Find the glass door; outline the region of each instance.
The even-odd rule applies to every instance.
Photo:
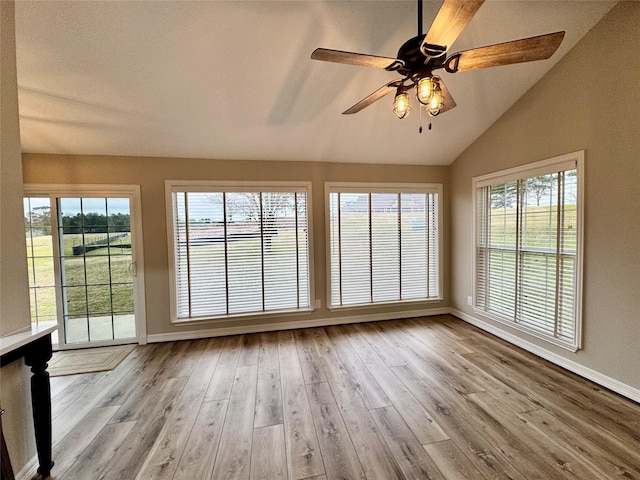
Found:
[[[135,266],[132,248],[130,199],[119,197],[57,197],[56,201],[60,279],[62,306],[62,316],[59,320],[60,346],[124,343],[127,339],[137,339],[134,300]]]
[[[135,185],[74,186],[64,185],[26,185],[25,186],[24,212],[32,324],[58,323],[58,330],[51,336],[58,349],[77,348],[128,343],[146,343],[143,252],[140,206],[140,187]]]

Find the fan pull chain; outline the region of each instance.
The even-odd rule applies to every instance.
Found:
[[[423,131],[422,120],[422,108],[420,108],[420,120],[419,131],[420,135]],[[428,130],[431,130],[432,128],[432,124],[430,121],[428,125]]]

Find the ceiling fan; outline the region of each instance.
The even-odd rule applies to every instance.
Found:
[[[447,55],[448,50],[481,6],[485,0],[444,0],[428,32],[423,35],[422,20],[422,0],[418,0],[418,35],[405,42],[400,48],[396,58],[371,55],[319,48],[311,54],[311,59],[346,64],[384,69],[398,72],[403,77],[391,81],[343,112],[343,114],[355,114],[395,90],[394,113],[400,118],[406,117],[410,110],[409,91],[415,87],[417,99],[432,117],[454,108],[456,104],[441,78],[433,73],[441,69],[449,73],[547,59],[556,51],[566,33],[562,31],[463,51]]]

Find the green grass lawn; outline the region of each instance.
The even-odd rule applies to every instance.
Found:
[[[110,250],[115,250],[117,254],[123,248],[117,248],[117,245],[130,244],[131,240],[130,233],[123,237],[119,237],[123,232],[117,232],[115,233],[85,233],[84,236],[81,234],[73,234],[65,233],[63,237],[63,256],[73,256],[73,247],[85,244],[87,245],[95,243],[107,244],[107,234],[110,237],[108,242],[111,247]],[[93,251],[87,253],[87,255],[107,255],[107,248]]]
[[[526,212],[522,230],[523,234],[523,246],[533,248],[556,248],[557,212],[543,206],[528,206]],[[490,238],[490,244],[515,246],[516,220],[516,209],[511,207],[506,209],[496,209],[491,211]],[[577,211],[575,205],[567,205],[565,208],[563,238],[565,250],[575,250],[577,241]]]
[[[72,317],[81,317],[103,315],[112,312],[133,313],[133,281],[131,265],[132,261],[131,249],[116,246],[123,244],[130,244],[130,235],[114,240],[111,247],[94,250],[83,255],[73,256],[73,247],[82,243],[82,235],[64,235],[63,260],[64,289],[67,305],[67,313]],[[36,285],[41,288],[31,289],[32,305],[32,318],[35,319],[36,297],[37,301],[38,316],[54,321],[56,313],[55,278],[52,240],[51,236],[39,236],[32,239],[27,238],[27,253],[29,257],[29,285]],[[89,234],[84,237],[84,243],[106,239],[106,234]]]

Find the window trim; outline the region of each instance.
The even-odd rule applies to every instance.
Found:
[[[583,278],[584,213],[584,184],[585,180],[584,165],[584,149],[555,157],[491,173],[473,177],[472,182],[472,281],[473,309],[474,313],[493,320],[514,329],[528,334],[552,344],[574,352],[582,348],[582,312]],[[532,177],[575,168],[577,173],[577,198],[576,202],[577,228],[575,264],[575,293],[574,302],[575,306],[574,335],[573,342],[569,343],[512,320],[506,317],[478,308],[477,303],[478,294],[477,277],[478,266],[477,261],[478,227],[478,204],[477,197],[478,189],[489,186]]]
[[[325,223],[325,236],[326,308],[330,311],[338,311],[368,308],[383,308],[396,305],[402,305],[438,303],[444,301],[443,290],[444,286],[443,271],[443,243],[443,207],[444,203],[443,192],[443,183],[394,183],[372,182],[324,182]],[[434,193],[438,195],[438,253],[437,257],[438,265],[437,269],[438,281],[438,297],[420,300],[413,299],[372,303],[344,305],[331,305],[332,296],[331,285],[331,242],[330,193],[346,190],[355,193],[399,193]]]
[[[204,323],[221,323],[239,320],[245,320],[294,316],[309,314],[314,311],[315,301],[313,238],[312,185],[311,181],[234,181],[202,180],[165,180],[166,233],[167,239],[169,285],[170,321],[173,325],[196,325]],[[251,190],[262,192],[300,191],[305,190],[307,197],[307,219],[309,290],[309,308],[294,310],[259,312],[244,313],[225,315],[211,315],[182,319],[178,318],[177,291],[177,281],[175,265],[173,202],[172,196],[175,191],[202,192],[209,192],[216,188],[223,189],[227,192],[244,192]]]

